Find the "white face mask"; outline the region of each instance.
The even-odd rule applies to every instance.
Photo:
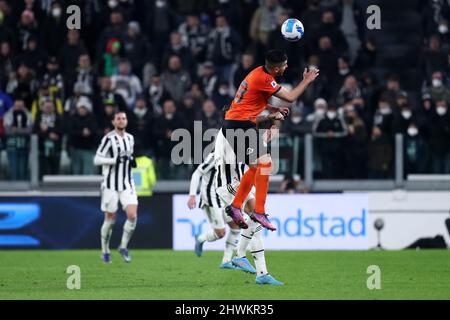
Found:
[[[292,123],[297,124],[301,122],[302,118],[301,116],[295,116],[291,117],[291,119]]]
[[[218,90],[219,94],[222,95],[226,95],[227,93],[227,89],[222,89],[222,88]]]
[[[442,80],[438,79],[433,79],[432,82],[432,86],[438,88],[436,87],[441,87],[442,85]]]
[[[448,26],[444,24],[440,24],[442,25],[439,25],[438,29],[439,33],[444,34],[446,34],[448,31]]]
[[[166,112],[165,117],[167,120],[172,120],[174,116],[174,114],[172,113],[167,113]]]
[[[447,108],[445,107],[437,107],[436,110],[437,114],[441,116],[445,115],[447,110]]]
[[[56,17],[57,18],[61,16],[62,12],[61,8],[57,7],[53,9],[52,8],[52,13],[53,17]]]
[[[410,119],[412,115],[412,112],[409,110],[404,110],[406,111],[402,111],[401,113],[403,117],[403,118],[408,119]]]
[[[161,8],[165,6],[166,4],[166,2],[165,1],[157,0],[156,2],[156,6],[159,8]]]
[[[337,114],[335,111],[328,111],[327,113],[327,117],[332,120],[336,118]]]
[[[383,107],[385,108],[380,108],[380,113],[383,115],[387,115],[391,114],[391,108],[389,107]]]
[[[154,86],[152,85],[149,90],[150,95],[154,95],[158,93],[159,92],[159,88],[156,86]]]
[[[350,70],[348,68],[346,69],[340,69],[339,72],[340,75],[344,75],[348,74]]]
[[[115,9],[118,5],[118,1],[116,0],[109,0],[108,2],[108,6],[113,9],[114,7]]]
[[[325,109],[319,108],[321,109],[317,109],[315,110],[315,114],[319,116],[323,116],[325,113]]]
[[[414,127],[410,127],[407,129],[407,133],[408,135],[413,137],[417,135],[418,133],[418,129]]]

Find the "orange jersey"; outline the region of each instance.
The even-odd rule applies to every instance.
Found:
[[[281,86],[275,81],[274,77],[267,72],[263,66],[260,66],[251,71],[245,78],[240,85],[238,89],[231,105],[225,116],[225,120],[236,120],[257,122],[256,121],[257,116],[266,108],[270,97],[281,89]]]

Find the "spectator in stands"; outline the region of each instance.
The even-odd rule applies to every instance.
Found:
[[[155,120],[155,124],[153,128],[153,135],[156,142],[156,155],[158,159],[157,165],[161,178],[177,177],[177,166],[174,166],[171,160],[171,149],[177,143],[171,140],[172,131],[183,127],[183,121],[178,113],[174,100],[166,100],[163,105],[163,114]]]
[[[283,9],[280,4],[278,0],[264,0],[260,6],[254,13],[251,20],[250,29],[250,36],[252,40],[259,44],[264,48],[268,46],[269,35],[273,30],[277,29],[277,24],[278,18],[283,11]]]
[[[54,103],[50,98],[43,103],[42,111],[37,114],[37,117],[34,123],[34,133],[38,134],[39,142],[39,154],[40,176],[51,174],[54,175],[59,173],[60,158],[61,152],[62,130],[62,120],[60,115],[56,112]]]
[[[102,101],[100,109],[98,115],[96,116],[97,120],[98,128],[98,136],[103,136],[109,133],[110,131],[114,129],[112,123],[113,118],[115,113],[118,108],[115,104],[114,100],[106,98],[106,99]]]
[[[58,61],[60,62],[61,70],[64,76],[64,79],[75,79],[76,67],[79,61],[79,56],[87,52],[86,48],[83,42],[80,38],[80,34],[78,30],[75,29],[67,31],[67,40],[66,42],[60,51]]]
[[[40,83],[44,83],[48,84],[50,93],[56,97],[60,98],[63,102],[65,97],[64,92],[64,82],[63,77],[59,70],[59,64],[56,57],[50,57],[47,63],[46,67],[46,71]]]
[[[314,111],[311,113],[307,115],[306,120],[307,122],[311,123],[311,128],[314,123],[315,123],[322,119],[325,115],[328,109],[328,104],[326,100],[322,98],[317,98],[314,102],[313,107],[314,105]]]
[[[420,131],[418,126],[415,122],[411,122],[408,127],[404,136],[404,149],[405,177],[409,174],[424,173],[426,169],[427,158],[426,156],[427,152],[425,142]]]
[[[9,109],[13,106],[13,101],[11,97],[8,93],[4,92],[0,89],[0,149],[1,151],[3,145],[4,139],[4,128],[3,126],[4,116]]]
[[[183,101],[179,110],[180,114],[184,121],[184,128],[186,128],[193,136],[194,132],[194,120],[195,122],[197,116],[200,111],[201,106],[196,105],[194,98],[190,92],[189,92],[184,95]]]
[[[202,69],[200,75],[200,80],[204,92],[207,97],[211,98],[214,92],[216,91],[217,87],[219,81],[221,81],[215,70],[214,65],[211,61],[207,61],[203,64]]]
[[[430,121],[430,145],[433,173],[440,174],[450,174],[450,168],[450,113],[448,110],[448,101],[443,99],[437,101],[435,111],[432,115]]]
[[[5,91],[8,80],[8,78],[14,71],[13,56],[10,42],[6,41],[1,41],[0,44],[0,89]]]
[[[37,81],[34,72],[25,64],[20,64],[16,71],[10,75],[6,90],[8,94],[15,95],[13,96],[19,97],[24,100],[27,108],[31,111],[32,102],[34,98],[34,94],[37,88]]]
[[[439,35],[435,34],[429,38],[428,43],[428,47],[424,50],[423,65],[426,77],[430,77],[435,71],[442,70],[446,67],[447,63],[447,59],[445,54],[441,48],[441,41]]]
[[[38,38],[34,36],[27,37],[27,45],[21,53],[17,55],[17,64],[26,64],[33,70],[36,75],[40,77],[44,71],[47,60],[47,55],[43,49],[39,46]]]
[[[195,74],[196,70],[195,69],[195,61],[194,61],[189,48],[185,44],[182,40],[182,35],[178,32],[172,32],[170,36],[170,41],[164,50],[161,68],[162,69],[167,66],[169,58],[174,55],[180,57],[182,68],[190,73],[191,76]]]
[[[200,63],[204,62],[206,55],[207,40],[209,31],[207,26],[201,23],[198,15],[194,14],[187,14],[186,21],[179,26],[178,31],[181,35],[183,43],[190,49],[191,54],[196,61]]]
[[[330,82],[335,77],[337,70],[337,64],[339,53],[336,51],[330,38],[326,36],[321,36],[318,41],[319,47],[317,53],[320,63],[320,68],[321,78],[322,76],[326,79],[323,81]]]
[[[323,178],[330,179],[342,178],[342,170],[344,163],[343,153],[342,151],[344,144],[344,139],[348,134],[347,127],[343,118],[339,116],[335,106],[333,103],[328,106],[328,109],[324,116],[315,122],[313,126],[313,134],[316,139],[318,151],[321,155],[323,170]]]
[[[369,37],[363,44],[361,48],[358,50],[357,57],[354,63],[354,69],[367,71],[368,70],[375,67],[376,60],[377,54],[377,46],[374,38]]]
[[[345,101],[352,100],[356,98],[360,98],[362,95],[361,90],[359,86],[356,78],[352,75],[348,75],[345,79],[343,85],[339,91],[338,93],[337,102],[342,105]]]
[[[38,38],[39,34],[38,24],[35,18],[33,11],[26,9],[21,14],[19,23],[17,29],[17,39],[19,39],[19,45],[20,50],[26,50],[29,45],[29,39],[32,37]]]
[[[319,37],[326,37],[330,39],[332,47],[336,49],[340,54],[346,53],[348,48],[348,44],[346,39],[343,34],[336,22],[335,16],[332,10],[325,10],[322,15],[322,23],[318,33]]]
[[[342,86],[345,80],[349,75],[353,74],[352,68],[350,66],[349,58],[345,56],[342,56],[338,58],[338,72],[335,78],[335,86],[339,88],[340,87]]]
[[[162,109],[162,105],[165,100],[171,99],[171,95],[164,87],[161,82],[161,77],[156,73],[151,79],[150,85],[148,89],[148,94],[151,105],[153,109],[152,113],[155,117],[159,116],[163,113]]]
[[[35,120],[38,114],[42,109],[47,101],[52,101],[55,108],[55,112],[59,115],[63,115],[64,111],[61,97],[60,99],[54,91],[53,92],[47,82],[42,82],[37,95],[32,104],[31,109],[33,120]]]
[[[118,72],[118,68],[121,57],[121,51],[122,45],[120,41],[116,38],[110,38],[107,43],[105,52],[102,56],[102,60],[100,66],[101,73],[103,76],[110,77],[114,75]]]
[[[88,53],[84,53],[79,56],[77,68],[75,69],[74,78],[68,83],[69,87],[67,92],[71,94],[76,84],[81,84],[83,87],[83,94],[87,95],[92,97],[97,81],[96,73],[94,71],[91,64],[91,60]]]
[[[399,109],[397,113],[394,113],[393,132],[396,133],[400,133],[404,135],[406,134],[408,129],[412,123],[416,123],[417,119],[417,116],[408,103],[403,103],[402,101],[400,105],[399,103]]]
[[[391,106],[390,106],[386,97],[381,97],[379,103],[378,108],[375,114],[369,147],[369,161],[368,165],[369,169],[369,179],[385,179],[392,178],[393,150],[393,116]]]
[[[147,153],[154,148],[154,141],[150,137],[152,136],[153,118],[152,110],[147,106],[147,101],[144,96],[140,95],[137,99],[133,110],[135,121],[135,126],[133,134],[135,139],[135,143],[139,143],[143,150]]]
[[[229,83],[224,81],[222,81],[218,86],[217,90],[213,91],[212,99],[214,103],[220,111],[225,105],[230,105],[233,98],[230,93]]]
[[[221,125],[221,119],[222,121],[221,115],[218,111],[216,106],[212,100],[208,99],[203,102],[203,103],[201,112],[197,116],[196,120],[201,121],[203,130],[203,132],[209,129],[214,128],[219,129]]]
[[[255,59],[253,53],[248,51],[243,54],[242,54],[240,62],[237,67],[238,68],[235,68],[232,74],[232,79],[234,87],[233,89],[236,90],[238,89],[241,83],[244,79],[255,67]]]
[[[123,40],[123,48],[124,54],[131,64],[132,68],[132,72],[135,74],[140,75],[147,60],[152,57],[152,53],[147,39],[141,32],[141,29],[139,23],[135,21],[132,21],[128,23],[127,33]]]
[[[231,72],[233,63],[235,62],[235,56],[241,48],[241,38],[234,28],[228,24],[227,16],[220,12],[216,14],[215,23],[215,28],[210,33],[208,38],[207,59],[213,62],[220,79],[227,81],[230,79]]]
[[[74,116],[77,111],[77,107],[79,99],[83,97],[84,98],[89,99],[87,94],[89,91],[86,87],[85,83],[79,82],[77,82],[74,87],[73,95],[66,99],[64,106],[64,113],[67,119],[67,116]]]
[[[114,92],[122,96],[127,104],[127,107],[131,109],[134,105],[137,96],[143,92],[142,85],[140,79],[136,75],[132,73],[130,61],[124,59],[119,63],[118,74],[112,76],[111,80]]]
[[[47,15],[44,20],[41,29],[43,44],[47,51],[50,56],[56,56],[64,42],[67,28],[66,25],[66,20],[63,14],[63,9],[60,2],[56,0],[51,3],[50,14]]]
[[[366,125],[358,113],[357,110],[353,104],[349,104],[344,107],[344,118],[348,131],[348,137],[346,144],[344,158],[345,156],[345,167],[346,173],[345,178],[358,179],[367,179],[367,137],[368,135]]]
[[[103,113],[104,102],[107,101],[113,105],[119,109],[117,110],[126,111],[127,107],[125,100],[120,94],[113,92],[112,81],[110,77],[100,77],[100,89],[97,94],[94,100],[94,113],[98,116]],[[97,110],[97,106],[100,108]]]
[[[122,44],[126,36],[127,32],[127,26],[124,22],[123,15],[121,11],[117,10],[113,10],[110,14],[110,25],[103,30],[99,36],[98,43],[98,56],[101,56],[111,39],[116,39],[116,41]]]
[[[400,87],[400,81],[398,75],[394,74],[392,74],[387,78],[386,87],[381,94],[383,96],[387,99],[387,103],[392,107],[396,105],[396,103],[397,97],[400,91],[402,91]]]
[[[19,97],[15,99],[13,107],[7,111],[4,117],[4,127],[6,138],[6,146],[10,171],[10,180],[26,180],[27,174],[29,151],[29,141],[33,126],[31,114],[26,108],[25,101]]]
[[[82,97],[77,104],[77,110],[76,114],[70,117],[68,134],[69,132],[69,141],[72,169],[72,173],[78,175],[90,175],[94,174],[94,164],[93,166],[94,149],[97,145],[97,125],[96,120],[92,112],[92,105],[88,98]]]
[[[442,72],[438,71],[432,73],[431,78],[431,85],[428,89],[427,91],[431,94],[432,99],[436,102],[440,100],[445,100],[448,104],[450,101],[450,89],[448,89],[445,85],[443,76]]]
[[[180,57],[174,55],[169,58],[168,66],[168,70],[164,71],[161,76],[161,82],[165,90],[169,93],[171,97],[176,103],[180,103],[185,94],[191,85],[191,78],[188,72],[182,68],[181,64]]]

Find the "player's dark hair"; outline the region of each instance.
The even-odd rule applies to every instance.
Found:
[[[283,50],[277,49],[271,49],[273,50],[269,50],[266,54],[265,61],[267,67],[277,67],[281,66],[282,63],[288,60],[288,56],[287,55]]]
[[[123,113],[124,114],[127,116],[127,113],[125,111],[119,110],[115,110],[113,115],[113,119],[115,119],[116,115]]]

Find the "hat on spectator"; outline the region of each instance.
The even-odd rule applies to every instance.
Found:
[[[323,106],[328,107],[328,104],[326,100],[322,98],[317,98],[314,102],[314,107],[316,107],[320,105],[325,105]]]
[[[90,101],[87,97],[80,97],[77,103],[76,107],[79,108],[84,107],[91,112],[92,110],[92,105]]]
[[[426,92],[422,94],[422,101],[425,100],[432,100],[431,94],[427,92]]]
[[[203,65],[204,68],[214,68],[214,65],[212,61],[206,61]]]
[[[130,21],[128,24],[128,28],[132,28],[133,29],[138,33],[140,33],[140,26],[138,22],[136,21]]]
[[[406,91],[400,91],[399,93],[398,91],[397,98],[408,98],[408,95]]]

